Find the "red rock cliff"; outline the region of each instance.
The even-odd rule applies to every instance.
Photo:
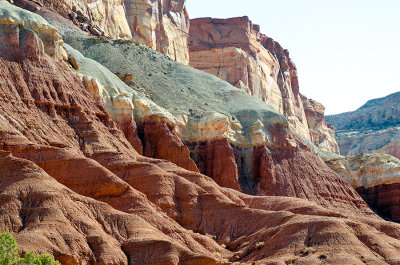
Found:
[[[287,118],[293,130],[306,139],[310,139],[320,148],[331,152],[338,153],[337,144],[331,129],[327,127],[324,120],[312,120],[312,127],[308,123],[310,116],[306,115],[303,101],[299,92],[299,87],[296,66],[290,58],[288,51],[282,48],[280,44],[260,32],[259,26],[251,23],[248,17],[239,17],[237,18],[223,19],[201,18],[191,20],[189,41],[190,59],[190,65],[219,77],[272,105]],[[322,124],[315,124],[317,122]]]
[[[0,231],[12,231],[22,251],[34,250],[53,254],[63,264],[175,264],[225,264],[230,262],[283,264],[294,261],[304,263],[320,263],[321,259],[333,264],[357,264],[361,262],[399,264],[400,226],[380,219],[372,213],[348,185],[326,168],[319,168],[319,162],[300,142],[295,146],[295,139],[285,134],[285,128],[274,128],[274,150],[270,151],[262,147],[256,150],[250,149],[254,156],[262,160],[257,168],[266,173],[262,185],[273,183],[292,194],[302,194],[307,200],[281,197],[251,196],[219,186],[207,176],[181,168],[169,161],[140,156],[106,110],[102,101],[92,97],[76,70],[77,66],[84,72],[84,65],[65,56],[66,45],[62,43],[54,28],[39,17],[0,1],[0,37],[4,45],[0,49]],[[317,182],[298,173],[292,186],[289,176],[304,164],[304,170],[318,172]],[[217,152],[226,152],[231,157],[227,144],[222,142],[208,148]],[[161,130],[155,130],[156,137],[165,132],[170,140],[172,130],[160,126]],[[311,192],[324,194],[318,201],[312,202]],[[103,69],[102,75],[107,77],[110,73]],[[280,179],[287,180],[281,187]],[[106,79],[97,78],[100,84]]]

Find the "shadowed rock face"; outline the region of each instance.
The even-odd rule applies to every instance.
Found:
[[[56,37],[52,28],[38,17],[0,1],[0,21],[12,22],[0,28],[0,32],[18,36],[6,39],[6,46],[0,46],[0,231],[10,230],[23,251],[34,250],[39,253],[51,253],[63,264],[175,264],[224,264],[236,261],[243,263],[282,264],[294,259],[301,263],[320,263],[322,254],[330,264],[362,264],[361,257],[368,262],[380,264],[400,264],[400,226],[380,219],[372,213],[348,185],[326,168],[319,169],[318,160],[300,143],[288,150],[270,150],[260,147],[254,156],[266,161],[259,163],[259,168],[275,168],[263,184],[268,184],[272,176],[285,175],[310,160],[310,165],[319,175],[316,183],[321,191],[327,192],[325,197],[313,203],[308,189],[304,196],[309,200],[284,197],[251,196],[217,185],[210,177],[179,167],[169,161],[140,156],[112,117],[120,117],[121,111],[114,115],[112,110],[122,105],[134,106],[134,116],[140,122],[138,130],[144,153],[147,145],[155,147],[152,137],[164,137],[175,148],[181,144],[172,134],[174,130],[169,127],[174,116],[169,116],[167,110],[144,98],[132,90],[130,95],[118,86],[123,86],[113,74],[92,61],[92,76],[85,75],[85,67],[83,58],[70,59],[76,52],[61,42],[46,42]],[[284,124],[270,130],[276,148],[290,147]],[[5,57],[3,47],[12,47],[14,53],[21,55],[13,59]],[[214,150],[230,149],[226,142],[221,142]],[[142,133],[142,125],[152,127],[151,134]],[[36,28],[30,28],[28,21],[33,21]],[[154,126],[150,117],[161,123]],[[292,194],[301,194],[300,190],[293,190]]]
[[[327,165],[333,170],[340,175],[356,189],[357,191],[370,206],[373,209],[382,216],[398,222],[400,221],[399,211],[400,203],[399,185],[400,181],[400,161],[395,157],[385,154],[361,154],[363,155],[350,156],[343,158],[338,158],[326,161]]]
[[[261,33],[258,25],[252,24],[248,17],[239,17],[237,18],[223,19],[201,18],[191,20],[189,41],[190,65],[196,68],[212,74],[253,95],[272,105],[275,109],[287,118],[292,129],[304,138],[309,139],[318,147],[331,152],[338,153],[338,149],[332,128],[329,127],[323,119],[323,106],[300,95],[296,66],[289,57],[289,52],[285,50],[275,41]],[[317,115],[312,113],[322,113]]]

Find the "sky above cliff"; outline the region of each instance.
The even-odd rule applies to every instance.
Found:
[[[333,114],[355,110],[368,100],[374,98],[382,97],[394,92],[400,91],[400,0],[340,0],[332,1],[308,0],[187,0],[186,4],[190,18],[203,17],[225,18],[246,15],[256,24],[260,24],[261,32],[279,42],[282,46],[290,51],[290,55],[296,65],[298,70],[301,93],[322,103],[326,108],[326,114]]]

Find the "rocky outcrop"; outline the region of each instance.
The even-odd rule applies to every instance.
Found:
[[[257,97],[270,104],[288,119],[291,128],[304,138],[311,139],[318,147],[331,152],[337,152],[336,141],[332,134],[332,130],[328,128],[322,116],[321,124],[314,124],[310,127],[308,123],[308,118],[305,112],[304,103],[299,92],[299,87],[296,67],[289,56],[289,52],[285,50],[275,41],[261,33],[258,25],[252,24],[248,17],[239,17],[237,18],[223,19],[201,18],[191,20],[189,43],[190,57],[190,65],[198,69],[208,72]]]
[[[36,13],[56,12],[61,15],[61,16],[70,20],[81,29],[94,35],[99,36],[103,36],[115,39],[126,38],[132,38],[132,35],[129,26],[127,22],[124,1],[120,0],[115,1],[105,0],[90,0],[86,1],[82,0],[74,0],[70,1],[62,0],[37,0],[35,1],[19,0],[14,1],[16,5],[24,8]]]
[[[372,213],[348,185],[326,168],[320,170],[317,159],[290,132],[283,118],[262,102],[229,86],[216,78],[173,62],[152,51],[126,43],[102,41],[102,46],[113,56],[113,49],[108,45],[129,45],[131,53],[139,51],[150,60],[165,60],[158,67],[164,67],[170,61],[173,80],[179,80],[179,70],[189,75],[191,82],[203,80],[208,92],[213,91],[215,98],[203,93],[198,95],[210,100],[196,103],[213,108],[223,98],[228,102],[224,112],[229,119],[221,123],[208,119],[203,124],[215,125],[212,129],[190,127],[179,127],[180,122],[177,107],[167,104],[172,96],[180,103],[183,96],[188,103],[182,107],[192,107],[194,121],[217,116],[196,116],[193,99],[179,92],[170,95],[167,88],[158,97],[152,93],[160,88],[146,90],[156,103],[123,83],[119,78],[96,62],[87,58],[61,41],[46,41],[57,34],[54,29],[39,17],[0,1],[0,21],[7,23],[0,27],[1,36],[19,36],[12,38],[3,38],[5,45],[0,47],[0,231],[12,231],[22,251],[34,250],[39,253],[51,253],[63,264],[187,264],[268,263],[320,263],[322,259],[332,264],[359,264],[363,262],[399,264],[400,226],[380,219]],[[204,139],[211,131],[223,133],[233,132],[216,126],[230,121],[250,135],[236,138],[244,143],[262,139],[271,151],[261,147],[255,156],[265,159],[258,168],[270,168],[274,160],[276,180],[282,174],[290,172],[290,168],[310,160],[315,173],[328,176],[312,184],[308,176],[303,176],[307,199],[312,185],[318,185],[321,191],[330,193],[322,199],[315,201],[284,197],[251,196],[218,185],[207,176],[179,167],[171,162],[139,155],[118,125],[111,119],[114,107],[120,106],[117,99],[130,104],[145,151],[148,141],[152,149],[163,148],[152,141],[150,134],[142,133],[142,125],[157,118],[159,127],[148,125],[151,129],[156,128],[154,137],[161,137],[164,132],[166,141],[177,140],[172,134],[190,135],[197,139]],[[210,148],[215,154],[225,149],[231,158],[227,141],[232,144],[235,135],[227,135],[225,142],[221,141]],[[154,67],[151,79],[156,82],[166,74]],[[234,99],[251,101],[242,109],[231,103]],[[21,56],[5,57],[4,47]],[[263,118],[262,122],[246,121],[248,117]],[[139,61],[144,68],[149,67],[148,60]],[[156,105],[164,97],[164,108]],[[187,133],[174,129],[192,128]],[[98,49],[96,42],[84,42]],[[95,94],[91,93],[90,84],[97,89]],[[90,46],[82,50],[90,54]],[[289,149],[298,155],[287,154]],[[50,52],[61,50],[60,55]],[[278,147],[287,151],[279,153]],[[177,141],[171,148],[181,144]]]
[[[163,140],[149,139],[151,149],[163,146],[175,151],[168,145],[180,142],[170,139],[181,139],[186,146],[174,145],[190,149],[190,156],[201,173],[206,174],[221,185],[251,194],[295,197],[307,199],[329,208],[360,208],[366,210],[364,202],[349,185],[328,169],[320,158],[310,152],[309,147],[290,131],[287,120],[270,106],[264,102],[244,92],[213,76],[172,61],[144,47],[138,46],[130,42],[80,41],[70,42],[87,56],[108,67],[111,72],[107,74],[100,64],[86,58],[70,46],[66,45],[77,60],[80,74],[91,75],[102,83],[105,90],[103,101],[107,109],[112,113],[111,99],[122,94],[126,95],[126,100],[134,103],[133,114],[141,129],[150,117],[159,121],[151,126],[152,135]],[[152,102],[142,97],[139,92],[123,83],[119,78],[112,86],[103,78],[118,70],[121,76],[132,75],[132,82],[152,98]],[[155,158],[167,159],[179,165],[179,161],[187,161],[189,152],[183,151],[174,152],[174,155],[158,156],[153,151],[146,154]],[[160,126],[160,120],[165,123],[163,130],[153,129]],[[272,157],[266,156],[260,149],[272,153]],[[145,144],[146,140],[139,130],[139,135]],[[162,131],[167,134],[169,138],[162,136]],[[338,190],[334,196],[330,190]],[[274,181],[268,176],[274,174]],[[179,153],[179,160],[174,158]],[[273,188],[267,183],[273,183]]]
[[[382,98],[371,100],[355,111],[326,117],[327,121],[335,127],[341,154],[346,155],[353,155],[365,153],[385,153],[400,158],[400,99],[400,92]]]
[[[280,71],[280,67],[279,60],[269,51],[264,48],[260,42],[262,37],[258,31],[257,26],[252,24],[246,16],[241,18],[221,19],[202,18],[191,20],[190,36],[189,40],[190,54],[190,65],[198,69],[202,70],[219,77],[238,87],[272,105],[282,114],[284,110],[282,93],[277,82]]]
[[[164,1],[160,0],[152,1],[147,0],[143,1],[135,0],[125,0],[127,18],[134,40],[167,55],[177,61],[186,64],[189,62],[189,57],[187,43],[189,28],[189,18],[186,10],[184,6],[185,0],[179,0]]]
[[[84,31],[96,36],[102,36],[113,39],[132,39],[164,54],[175,60],[185,64],[189,63],[189,55],[187,42],[189,29],[189,20],[187,12],[184,6],[184,0],[163,1],[159,0],[155,1],[144,0],[120,0],[116,1],[104,0],[74,0],[70,1],[40,0],[35,1],[23,0],[16,0],[15,4],[50,19],[61,20],[55,17],[51,14],[55,11],[61,16],[70,20],[77,26]],[[64,27],[65,22],[61,22],[59,27]]]
[[[174,132],[174,128],[168,125],[166,122],[156,118],[150,118],[142,122],[139,133],[139,137],[142,139],[144,148],[144,156],[168,160],[183,168],[196,172],[199,172],[195,163],[190,157],[190,151],[183,143],[179,137],[178,138]]]
[[[400,197],[399,193],[400,173],[400,161],[395,158],[400,158],[400,104],[400,93],[395,93],[382,98],[371,100],[355,111],[326,117],[327,121],[331,123],[336,129],[336,136],[340,149],[341,154],[345,155],[349,155],[349,157],[328,161],[328,165],[351,184],[371,207],[382,216],[391,220],[400,222]]]
[[[239,174],[234,151],[227,139],[217,139],[206,142],[198,142],[194,143],[190,142],[186,142],[186,144],[190,149],[192,157],[200,169],[200,172],[214,179],[217,184],[223,187],[231,188],[242,192],[239,182]]]
[[[324,117],[325,109],[323,105],[316,101],[311,99],[306,98],[305,96],[301,95],[308,126],[310,133],[311,141],[319,148],[336,154],[340,153],[339,147],[336,141],[334,128],[329,124],[325,121]]]
[[[392,156],[384,154],[360,154],[362,155],[351,156],[343,158],[338,158],[326,161],[327,165],[333,170],[343,177],[343,179],[350,183],[371,207],[373,209],[383,216],[391,220],[399,222],[400,220],[400,189],[400,160]]]

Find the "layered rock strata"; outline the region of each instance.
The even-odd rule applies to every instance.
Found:
[[[213,76],[172,61],[167,58],[148,49],[130,42],[120,42],[89,40],[78,40],[69,43],[80,50],[84,55],[97,61],[89,60],[70,46],[66,45],[76,59],[79,66],[79,74],[90,75],[104,85],[103,101],[107,109],[114,111],[109,102],[113,98],[123,94],[126,100],[134,103],[133,116],[140,127],[151,119],[164,124],[165,131],[175,139],[181,139],[190,152],[175,152],[184,155],[177,158],[157,155],[157,148],[163,148],[171,143],[181,146],[179,142],[170,140],[166,143],[152,145],[152,157],[167,159],[181,165],[190,158],[195,162],[200,172],[209,176],[221,185],[251,194],[300,197],[312,201],[329,208],[358,208],[365,209],[365,204],[350,186],[326,167],[322,160],[310,152],[309,147],[290,131],[287,120],[270,106],[264,102],[244,92]],[[104,78],[117,70],[124,76],[132,74],[133,89],[116,78],[114,85],[108,84]],[[151,101],[142,97],[139,92],[143,90],[151,97]],[[105,71],[99,63],[107,67],[112,71],[105,75]],[[143,143],[147,142],[146,136],[139,134]],[[164,141],[152,140],[160,143]],[[336,190],[334,195],[331,190]]]
[[[184,0],[163,1],[161,0],[154,1],[146,0],[120,0],[116,1],[104,0],[74,0],[70,1],[40,0],[35,1],[21,0],[16,0],[14,4],[49,18],[49,14],[55,11],[63,17],[68,19],[83,30],[88,32],[93,35],[102,36],[113,39],[132,39],[147,46],[167,55],[173,59],[182,63],[188,64],[189,58],[187,42],[189,29],[189,20],[187,12],[184,6]]]
[[[175,60],[188,65],[189,57],[187,42],[189,29],[189,18],[186,10],[184,6],[185,0],[173,0],[169,1],[161,0],[151,1],[125,0],[127,20],[131,30],[134,40],[169,56]]]
[[[296,66],[290,58],[288,51],[283,49],[280,44],[261,33],[258,25],[252,24],[248,17],[239,17],[237,18],[223,19],[201,18],[191,20],[189,41],[190,65],[198,69],[208,72],[257,97],[270,104],[288,119],[291,128],[304,138],[312,140],[318,147],[331,152],[337,152],[336,141],[332,135],[332,131],[324,121],[320,124],[313,124],[312,129],[308,124],[308,118],[305,112],[303,101],[299,92],[299,87]]]
[[[326,161],[327,165],[341,176],[354,187],[357,191],[371,207],[373,209],[383,216],[399,223],[400,219],[400,160],[392,156],[385,154],[360,154],[362,155],[351,156],[343,158],[339,158]]]
[[[339,147],[336,141],[335,132],[333,126],[326,122],[324,118],[325,109],[323,105],[316,101],[311,99],[306,98],[305,96],[301,95],[301,97],[303,104],[311,139],[310,140],[319,148],[336,154],[340,153]]]
[[[326,118],[336,129],[336,136],[342,154],[351,156],[349,158],[341,159],[330,162],[331,168],[335,170],[341,175],[348,179],[353,186],[371,207],[383,216],[392,220],[399,222],[400,218],[399,188],[400,162],[395,158],[400,158],[400,92],[385,97],[371,100],[355,111],[336,115],[328,116]]]
[[[385,97],[371,100],[355,111],[336,115],[327,116],[326,118],[335,128],[340,150],[343,155],[353,155],[365,153],[385,153],[400,158],[400,92]]]
[[[352,190],[334,174],[326,178],[332,185],[320,184],[330,195],[348,193],[343,198],[331,197],[323,207],[307,200],[281,197],[251,196],[218,185],[207,176],[181,168],[168,161],[141,156],[132,146],[105,108],[112,112],[115,96],[134,106],[133,113],[138,121],[158,118],[171,126],[172,114],[128,87],[117,77],[97,63],[84,57],[62,42],[47,42],[48,39],[58,39],[55,30],[39,17],[0,1],[0,21],[4,23],[0,28],[1,36],[19,36],[5,39],[6,46],[1,46],[0,69],[0,231],[8,230],[13,233],[22,251],[34,250],[39,253],[51,253],[63,264],[189,264],[266,263],[281,264],[295,261],[302,263],[362,264],[366,262],[374,263],[399,264],[400,226],[380,219],[369,211],[357,195],[349,196]],[[284,123],[271,132],[276,144],[288,141],[281,137],[287,127]],[[247,94],[235,94],[236,90],[225,88],[222,92],[214,86],[215,94],[227,98],[232,94],[250,100]],[[256,101],[252,101],[252,113],[274,116],[265,106],[254,109]],[[99,94],[90,93],[85,77],[97,86]],[[221,82],[199,71],[204,81],[209,84]],[[6,57],[3,48],[13,47],[12,52],[21,56],[13,58]],[[142,52],[153,57],[153,52],[140,48]],[[91,66],[92,78],[84,73]],[[309,155],[304,148],[295,150]],[[61,56],[50,51],[61,50]],[[201,78],[195,74],[189,78]],[[252,222],[243,222],[245,217]]]

